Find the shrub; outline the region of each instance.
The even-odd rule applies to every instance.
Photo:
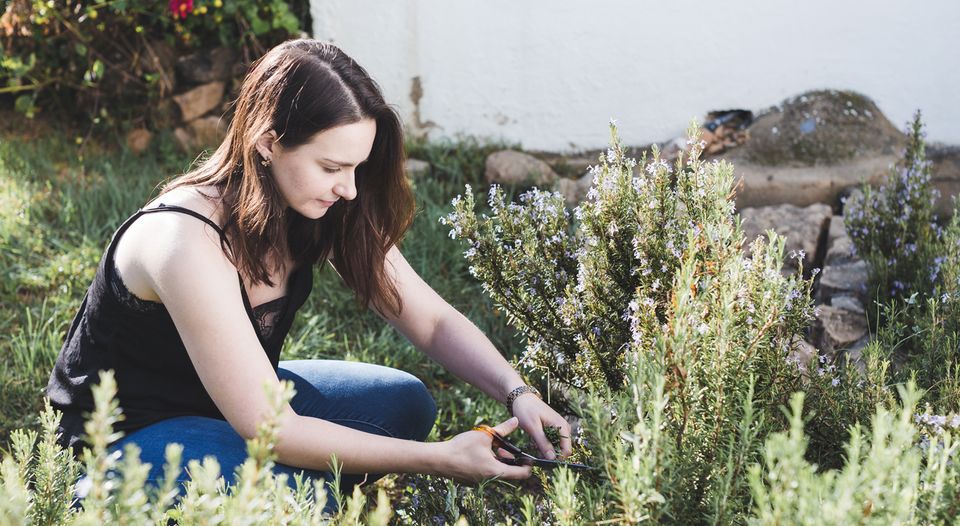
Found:
[[[925,401],[944,410],[960,410],[960,374],[957,370],[960,347],[960,224],[956,213],[945,229],[938,223],[932,209],[939,193],[931,185],[931,164],[926,158],[923,125],[918,111],[909,127],[907,146],[902,158],[892,169],[884,184],[875,190],[865,184],[862,193],[847,201],[844,213],[846,226],[857,251],[868,264],[870,290],[876,294],[876,308],[867,309],[877,333],[881,358],[897,365],[893,370],[892,380],[900,383],[914,378],[919,387],[927,390]]]
[[[100,383],[93,388],[95,408],[84,428],[91,445],[78,461],[56,442],[56,431],[60,415],[48,405],[41,416],[42,430],[39,445],[36,432],[16,431],[12,437],[13,454],[5,455],[0,466],[0,524],[162,524],[171,521],[184,525],[195,524],[388,524],[392,514],[386,494],[381,490],[375,506],[367,506],[366,497],[357,489],[348,499],[340,496],[336,482],[328,484],[336,504],[333,516],[325,511],[328,491],[320,481],[311,486],[298,483],[296,491],[289,487],[285,475],[274,476],[271,468],[275,460],[276,422],[283,407],[294,395],[292,386],[286,384],[280,392],[272,393],[274,415],[259,426],[257,437],[248,441],[249,459],[237,469],[235,484],[226,487],[217,462],[211,458],[189,462],[190,478],[180,499],[177,481],[182,447],[176,444],[168,445],[166,453],[165,479],[156,487],[144,485],[150,466],[140,462],[138,447],[129,444],[121,456],[109,453],[108,444],[120,437],[113,432],[113,426],[122,416],[115,399],[116,385],[112,372],[101,372]],[[72,505],[75,491],[85,493],[81,507]],[[82,471],[86,478],[77,484],[77,475]]]
[[[157,65],[178,55],[214,45],[223,45],[243,50],[248,61],[260,55],[270,46],[300,32],[303,15],[310,7],[305,0],[257,2],[250,0],[172,0],[168,3],[143,0],[128,0],[115,2],[12,0],[0,19],[0,94],[14,94],[16,109],[30,117],[48,106],[62,114],[79,116],[96,121],[142,117],[172,85],[171,71]]]
[[[811,317],[810,281],[781,275],[783,240],[771,232],[769,244],[756,240],[748,257],[741,250],[744,240],[732,207],[733,169],[727,162],[703,162],[695,126],[690,132],[690,151],[671,167],[654,150],[652,159],[638,163],[625,157],[613,125],[612,146],[593,169],[594,183],[587,200],[570,215],[559,195],[536,190],[521,195],[518,203],[507,203],[499,187],[489,190],[490,215],[477,213],[471,191],[454,200],[454,212],[442,220],[451,227],[451,236],[465,240],[471,271],[529,342],[524,361],[561,382],[600,393],[587,425],[587,438],[610,478],[598,486],[631,522],[644,516],[683,523],[712,515],[726,518],[742,508],[747,492],[742,472],[755,455],[759,440],[777,423],[777,410],[802,383],[798,361],[791,357],[792,343]],[[600,399],[614,407],[605,417]],[[609,512],[604,505],[590,517]]]
[[[869,291],[881,301],[891,298],[903,301],[917,293],[922,299],[930,295],[939,276],[942,259],[942,230],[937,224],[933,209],[939,192],[931,186],[931,164],[926,158],[923,125],[918,111],[909,127],[907,145],[902,157],[891,170],[885,181],[877,190],[866,184],[862,185],[862,192],[845,201],[844,216],[845,227],[858,253],[870,266]]]
[[[913,423],[915,410],[921,393],[912,385],[900,390],[901,406],[894,409],[878,408],[867,430],[859,425],[853,427],[850,438],[844,449],[845,463],[841,469],[820,472],[817,466],[806,461],[803,456],[807,448],[802,411],[804,396],[798,393],[791,402],[789,431],[772,434],[766,441],[763,454],[764,464],[752,466],[749,473],[754,502],[751,523],[760,525],[827,524],[954,524],[960,509],[960,469],[956,461],[957,444],[949,433],[942,434],[935,445],[924,450],[918,447],[919,431]]]

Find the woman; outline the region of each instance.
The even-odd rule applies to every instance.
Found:
[[[62,441],[74,448],[81,446],[82,416],[93,408],[90,386],[101,369],[115,370],[119,403],[127,418],[117,427],[127,435],[112,447],[135,443],[152,467],[150,479],[160,478],[166,443],[184,444],[183,462],[213,454],[228,474],[246,458],[244,439],[250,438],[270,409],[263,385],[277,389],[279,380],[291,380],[298,392],[279,420],[277,472],[329,478],[330,460],[334,454],[349,482],[359,482],[368,473],[407,472],[435,474],[474,482],[494,476],[518,480],[530,476],[530,467],[501,463],[491,448],[491,436],[472,430],[444,442],[424,443],[435,418],[435,405],[421,382],[407,373],[374,365],[321,360],[279,362],[280,349],[294,315],[311,290],[313,266],[331,263],[362,304],[369,305],[434,361],[510,407],[514,417],[496,427],[504,436],[519,427],[530,433],[544,456],[552,458],[555,450],[544,435],[543,426],[560,426],[562,436],[569,437],[569,425],[530,389],[478,329],[443,300],[413,271],[396,247],[412,218],[413,199],[403,171],[401,123],[365,70],[333,45],[298,39],[276,47],[255,63],[244,81],[227,136],[216,152],[192,171],[171,181],[158,197],[126,221],[113,236],[57,360],[47,391],[54,406],[63,412]],[[563,454],[571,452],[568,437],[559,445]]]

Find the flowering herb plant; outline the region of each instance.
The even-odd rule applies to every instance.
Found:
[[[931,182],[931,163],[927,158],[921,114],[917,112],[907,131],[907,145],[899,162],[893,167],[884,183],[876,190],[865,184],[860,193],[847,200],[844,212],[845,224],[857,251],[868,264],[870,291],[874,292],[875,307],[866,311],[877,331],[878,349],[882,349],[882,358],[896,365],[892,372],[893,380],[903,382],[913,378],[920,387],[927,390],[925,400],[947,411],[960,411],[960,377],[957,372],[960,355],[960,217],[955,209],[951,221],[942,226],[934,213],[934,206],[939,194]]]
[[[719,513],[724,516],[749,494],[742,472],[758,448],[760,438],[780,419],[778,410],[801,385],[803,365],[793,352],[794,342],[811,317],[810,280],[781,274],[784,241],[775,234],[753,241],[749,257],[742,250],[745,240],[733,210],[733,166],[726,162],[704,162],[696,125],[690,128],[688,150],[672,165],[660,159],[658,150],[638,161],[625,157],[615,126],[611,124],[612,145],[591,170],[594,180],[586,201],[570,213],[560,195],[533,189],[509,203],[500,187],[491,187],[487,197],[489,212],[479,212],[471,189],[453,201],[454,211],[441,220],[467,247],[464,254],[475,277],[529,342],[522,363],[589,396],[578,402],[587,421],[581,439],[596,458],[590,464],[605,466],[606,478],[579,475],[593,490],[619,504],[631,518],[674,516],[699,521],[716,503],[727,503]]]

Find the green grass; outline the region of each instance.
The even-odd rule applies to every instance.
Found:
[[[86,144],[79,148],[71,134],[63,132],[44,133],[42,138],[28,137],[8,130],[0,132],[0,331],[4,336],[0,342],[0,451],[9,451],[9,433],[18,428],[38,429],[37,415],[43,407],[42,391],[70,323],[91,280],[108,240],[120,223],[151,198],[162,181],[185,170],[194,158],[176,150],[169,136],[158,136],[148,152],[138,157],[122,147]],[[436,399],[439,415],[431,440],[445,439],[481,422],[495,423],[507,417],[503,407],[433,364],[375,314],[360,310],[335,273],[328,268],[316,273],[313,294],[298,315],[284,348],[282,359],[323,358],[358,360],[400,368],[423,379]],[[449,212],[450,198],[463,191],[466,182],[481,188],[485,155],[504,146],[463,140],[439,144],[409,143],[408,155],[429,161],[433,167],[431,175],[413,181],[418,204],[415,221],[401,247],[408,261],[442,296],[476,323],[507,356],[515,356],[523,345],[477,283],[467,273],[459,244],[449,239],[439,217]],[[489,505],[488,499],[512,500],[502,483],[475,490],[460,488],[438,479],[387,478],[386,485],[396,485],[392,495],[400,509],[416,494],[432,486],[433,505],[417,505],[418,514],[435,508],[448,516],[461,505]]]

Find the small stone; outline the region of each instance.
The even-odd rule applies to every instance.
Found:
[[[562,178],[557,181],[556,189],[564,198],[567,205],[572,207],[584,200],[592,185],[593,176],[590,172],[576,179],[566,178]]]
[[[548,164],[532,156],[522,152],[511,150],[504,150],[490,154],[486,160],[485,178],[488,183],[518,186],[536,186],[543,187],[552,185],[558,178],[557,174],[552,170]]]
[[[203,85],[172,97],[180,109],[182,122],[187,122],[191,121],[215,108],[219,105],[224,94],[225,84],[222,80]]]
[[[138,128],[128,132],[126,139],[126,143],[129,150],[135,154],[140,154],[148,148],[153,134],[145,128]]]
[[[227,124],[225,120],[215,116],[210,116],[197,119],[185,125],[174,130],[174,137],[183,150],[189,152],[194,152],[209,147],[217,146],[222,141],[226,134],[227,128]]]
[[[231,78],[233,66],[236,61],[236,52],[229,48],[221,46],[210,50],[203,50],[178,58],[176,64],[176,70],[179,80],[188,85],[204,84],[216,81],[225,81]]]
[[[843,295],[839,295],[831,298],[830,301],[832,306],[859,314],[865,314],[865,309],[863,303],[857,298],[853,296]]]
[[[817,292],[818,299],[824,303],[833,303],[830,299],[836,296],[851,296],[858,299],[861,304],[865,304],[867,295],[868,268],[866,262],[859,260],[847,263],[826,265],[820,275],[819,288]]]
[[[862,375],[866,373],[866,361],[863,355],[863,350],[872,340],[872,336],[868,333],[848,347],[844,354],[846,361],[854,366],[858,372]]]
[[[405,159],[405,171],[408,177],[414,179],[428,176],[431,172],[431,166],[429,162],[412,158]]]
[[[184,127],[177,127],[173,132],[174,138],[182,150],[187,152],[191,152],[194,150],[191,133]]]
[[[843,215],[835,215],[831,217],[828,232],[828,247],[832,245],[836,239],[847,237]]]
[[[187,125],[191,133],[195,147],[201,147],[216,146],[222,141],[226,134],[227,128],[227,124],[225,120],[219,117],[213,116],[198,118]]]
[[[832,352],[848,348],[869,333],[866,315],[829,305],[818,305],[819,313],[813,327],[820,348],[827,352]]]
[[[801,372],[806,373],[809,369],[810,362],[816,358],[818,354],[817,349],[810,343],[798,337],[794,340],[786,359],[796,363]]]
[[[803,208],[792,205],[772,206],[742,209],[740,213],[745,240],[745,248],[749,251],[750,245],[758,236],[765,236],[766,231],[771,230],[784,237],[786,254],[785,267],[797,269],[797,260],[788,256],[792,253],[797,254],[804,252],[803,263],[804,269],[811,270],[814,262],[819,260],[817,252],[820,236],[827,227],[833,212],[828,205],[816,204]]]

